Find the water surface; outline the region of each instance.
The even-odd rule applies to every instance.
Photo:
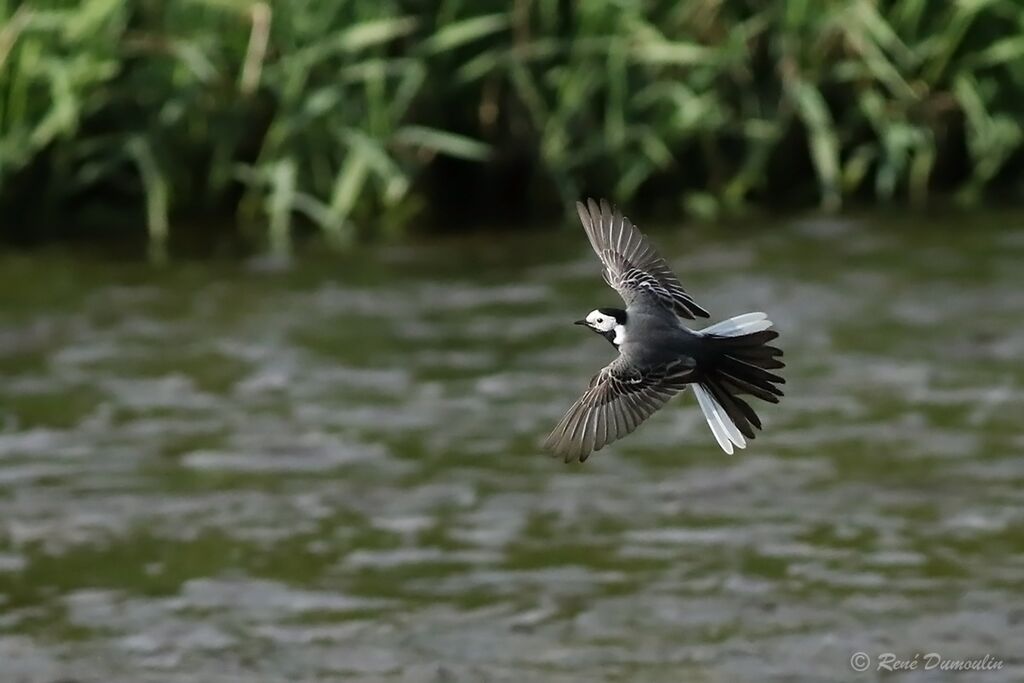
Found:
[[[788,364],[785,401],[761,410],[766,429],[745,452],[721,453],[689,394],[679,397],[632,436],[571,467],[542,455],[537,444],[613,351],[603,340],[569,324],[596,306],[615,305],[581,231],[443,241],[423,246],[383,247],[273,275],[226,263],[179,263],[161,271],[135,264],[45,252],[0,255],[0,664],[3,682],[281,682],[876,680],[848,667],[852,652],[1001,657],[1004,669],[956,680],[1024,680],[1024,436],[1020,428],[1024,405],[1024,215],[952,217],[920,224],[872,219],[811,219],[766,226],[661,232],[654,236],[688,288],[716,319],[763,309],[778,323]],[[950,675],[917,672],[898,680],[946,680]]]

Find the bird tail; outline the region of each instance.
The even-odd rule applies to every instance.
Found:
[[[734,447],[745,448],[747,439],[754,439],[754,428],[762,429],[760,419],[741,395],[749,395],[771,403],[778,403],[783,393],[777,385],[785,383],[785,379],[769,371],[784,367],[781,350],[767,344],[778,337],[765,313],[753,312],[734,317],[710,326],[699,331],[704,348],[703,358],[698,363],[699,379],[693,385],[694,392],[705,417],[719,445],[730,455]]]

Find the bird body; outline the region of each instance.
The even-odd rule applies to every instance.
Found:
[[[676,316],[660,308],[652,309],[644,305],[633,305],[626,308],[628,324],[624,334],[625,342],[619,346],[620,353],[626,355],[633,363],[643,367],[647,367],[670,361],[681,356],[686,356],[694,346],[695,335],[681,324]]]
[[[545,446],[568,461],[586,459],[590,453],[629,433],[684,388],[691,385],[717,443],[729,454],[735,446],[743,449],[762,423],[742,395],[750,395],[776,404],[783,393],[778,387],[785,379],[769,371],[783,367],[781,350],[767,344],[778,336],[764,313],[746,313],[699,330],[690,330],[683,321],[710,315],[691,298],[666,263],[630,221],[603,201],[599,205],[594,200],[576,205],[591,244],[604,265],[603,279],[622,296],[627,308],[597,308],[578,322],[604,337],[619,351],[619,356],[592,378],[589,388],[567,412],[545,442]]]

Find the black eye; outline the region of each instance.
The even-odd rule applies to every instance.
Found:
[[[603,318],[597,318],[596,321],[596,323],[601,324],[604,322]]]

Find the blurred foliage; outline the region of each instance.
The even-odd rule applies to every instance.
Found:
[[[173,215],[233,212],[247,229],[259,228],[275,254],[287,255],[296,219],[316,226],[333,245],[346,246],[366,231],[399,230],[422,206],[454,188],[426,180],[442,155],[488,170],[515,161],[529,178],[525,193],[569,206],[584,189],[604,191],[622,203],[645,191],[683,200],[686,209],[705,216],[739,209],[750,202],[779,200],[812,180],[821,207],[835,209],[852,196],[925,202],[940,169],[963,203],[975,202],[1009,164],[1020,166],[1024,101],[1024,16],[1018,0],[687,0],[681,1],[437,0],[431,3],[396,0],[40,0],[25,3],[0,0],[0,200],[5,222],[64,216],[97,195],[145,214],[155,258],[161,258]]]

